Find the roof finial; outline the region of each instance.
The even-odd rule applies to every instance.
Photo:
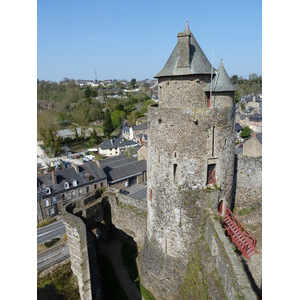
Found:
[[[221,57],[220,67],[221,66],[223,66],[223,62]]]
[[[186,28],[189,28],[188,21],[186,21]]]

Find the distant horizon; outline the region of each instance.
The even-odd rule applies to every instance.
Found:
[[[129,82],[133,79],[136,79],[137,82],[147,80],[153,80],[157,81],[157,79],[155,78],[151,78],[138,79],[135,77],[133,77],[129,79],[122,78],[122,79],[115,78],[111,78],[99,79],[100,78],[94,79],[74,78],[70,78],[66,76],[61,80],[57,81],[45,79],[36,78],[40,81],[53,82],[54,82],[58,83],[63,81],[66,79],[70,80],[70,81],[74,80],[75,81],[81,80],[88,81],[104,81],[108,80],[115,81],[113,80],[120,81],[125,81]],[[236,75],[240,78],[241,77],[245,80],[249,80],[249,76],[246,78],[242,76],[239,76],[239,74],[233,74],[233,75],[229,77]],[[258,77],[262,77],[262,75],[257,74]],[[248,75],[253,74],[255,73],[251,73]]]
[[[188,0],[183,4],[178,0],[153,1],[149,3],[136,4],[131,2],[116,0],[112,2],[100,2],[92,0],[81,5],[78,1],[73,2],[52,0],[54,1],[37,1],[37,78],[41,80],[59,82],[66,77],[71,79],[80,78],[87,78],[93,81],[97,70],[97,79],[108,78],[125,78],[129,80],[133,78],[137,80],[152,79],[164,66],[177,43],[177,33],[183,31],[188,20],[190,29],[207,58],[214,67],[218,68],[222,57],[224,66],[229,76],[237,75],[247,79],[249,75],[255,73],[260,77],[262,73],[262,6],[261,1],[247,0],[243,1],[233,0],[229,2],[218,0],[211,3],[192,0]]]

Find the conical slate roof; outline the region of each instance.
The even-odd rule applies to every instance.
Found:
[[[191,32],[188,26],[188,21],[185,28],[184,33],[190,35],[190,67],[178,67],[179,55],[179,48],[178,41],[173,51],[164,67],[155,77],[155,78],[167,76],[189,75],[194,74],[211,74],[211,69],[212,67],[210,63]],[[213,69],[213,74],[215,74],[215,69]]]
[[[223,65],[222,58],[218,69],[217,70],[217,74],[212,81],[212,84],[208,83],[204,89],[205,92],[210,92],[210,88],[212,88],[212,92],[218,92],[231,91],[235,91],[239,90],[232,84],[230,79]]]

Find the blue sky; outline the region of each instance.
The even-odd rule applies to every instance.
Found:
[[[212,62],[212,50],[214,54],[214,67],[218,67],[221,58],[230,77],[235,74],[248,78],[250,73],[262,74],[262,14],[261,1],[257,0],[231,1],[210,1],[188,0],[184,1],[170,0],[161,1],[157,0],[147,1],[102,1],[96,0],[82,1],[72,0],[57,1],[37,0],[37,78],[46,80],[59,81],[66,77],[73,79],[95,79],[95,69],[97,73],[97,79],[140,79],[152,78],[162,69],[177,42],[177,33],[184,30],[186,21],[189,21],[189,27],[208,59]]]

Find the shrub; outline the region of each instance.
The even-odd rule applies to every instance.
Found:
[[[56,218],[50,218],[52,219],[48,219],[44,220],[37,224],[37,228],[41,228],[42,227],[50,224],[56,221]]]
[[[59,241],[61,239],[59,238],[55,238],[50,241],[48,241],[44,243],[45,247],[49,248]]]

